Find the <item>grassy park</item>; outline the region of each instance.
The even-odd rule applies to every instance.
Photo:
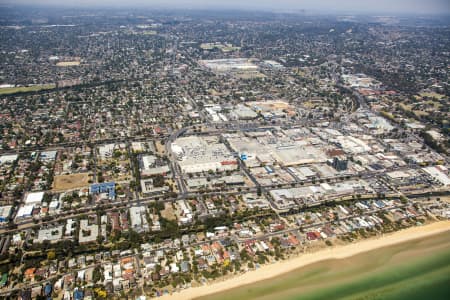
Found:
[[[44,90],[54,89],[57,86],[54,84],[48,84],[44,85],[36,85],[24,87],[14,87],[0,88],[0,95],[5,95],[18,93],[29,92],[34,92]]]

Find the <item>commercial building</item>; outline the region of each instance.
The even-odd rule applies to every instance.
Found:
[[[265,119],[282,118],[295,115],[297,112],[294,106],[291,105],[287,102],[283,100],[269,100],[265,101],[256,101],[245,103],[250,107],[257,112],[261,112]]]
[[[133,231],[134,230],[138,232],[147,231],[149,230],[149,227],[146,216],[146,207],[142,206],[134,206],[129,209],[130,215],[130,220]]]
[[[24,203],[27,205],[40,205],[42,202],[44,194],[44,192],[34,192],[32,193],[28,193],[25,198]]]
[[[210,183],[206,178],[202,177],[200,178],[190,178],[186,179],[186,183],[189,189],[196,189],[206,187],[208,187]]]
[[[179,221],[180,225],[183,225],[191,223],[193,219],[192,211],[190,205],[184,200],[180,200],[176,202],[179,208],[180,214]]]
[[[60,206],[60,202],[58,200],[55,200],[51,201],[48,207],[50,212],[55,212]]]
[[[147,178],[149,179],[145,179],[141,180],[140,185],[141,183],[141,190],[143,194],[149,194],[154,193],[167,192],[169,189],[169,187],[165,185],[160,187],[155,187],[152,178]]]
[[[320,148],[312,146],[304,146],[299,143],[292,143],[290,144],[284,144],[274,147],[273,157],[280,163],[284,166],[289,166],[305,164],[318,163],[322,163],[327,161],[327,158],[325,154]]]
[[[116,147],[116,145],[114,144],[105,144],[107,145],[102,145],[98,147],[99,155],[101,159],[104,159],[112,157],[112,155]]]
[[[139,157],[139,162],[141,173],[142,176],[163,175],[165,175],[164,176],[170,172],[170,169],[168,165],[164,163],[165,164],[163,164],[157,160],[159,160],[157,156],[151,155],[143,155]]]
[[[271,69],[278,70],[284,69],[284,66],[280,63],[276,61],[272,60],[264,60],[266,61],[262,62],[262,66],[266,67]]]
[[[348,161],[346,157],[344,156],[336,156],[332,158],[331,165],[338,171],[343,171],[347,170],[348,166]]]
[[[4,155],[0,156],[0,165],[7,164],[11,164],[17,160],[18,156],[17,154],[11,154],[9,155]]]
[[[353,88],[376,88],[380,87],[381,83],[372,78],[368,77],[364,74],[345,74],[341,76],[342,80],[348,85]]]
[[[224,171],[237,169],[238,165],[236,160],[224,144],[214,141],[207,140],[204,138],[196,136],[191,136],[177,139],[171,146],[172,151],[178,160],[178,164],[183,173],[196,173],[212,171]]]
[[[269,202],[262,196],[258,196],[255,194],[246,194],[244,195],[243,196],[243,200],[246,205],[251,209],[255,208],[264,209],[269,209],[270,207]]]
[[[273,164],[276,162],[284,166],[290,166],[314,163],[322,163],[327,161],[327,156],[321,147],[310,145],[307,141],[293,140],[287,137],[278,138],[274,136],[269,132],[263,132],[261,136],[259,136],[255,139],[240,135],[236,137],[231,137],[227,139],[230,145],[239,155],[246,165],[250,165],[255,158],[258,162],[266,164]]]
[[[6,206],[0,206],[0,223],[4,223],[8,222],[11,215],[12,210],[12,206],[10,205]]]
[[[370,123],[364,125],[370,129],[377,129],[382,133],[385,131],[390,131],[394,129],[394,128],[387,120],[382,117],[378,116],[369,116],[368,118],[370,122]]]
[[[274,207],[279,210],[287,210],[296,206],[295,199],[296,198],[295,194],[292,189],[280,189],[278,190],[274,190],[270,191],[270,195],[272,196]]]
[[[17,211],[16,218],[18,219],[31,217],[33,212],[34,206],[33,204],[29,205],[25,205],[19,208],[18,213]]]
[[[200,64],[211,70],[215,72],[222,73],[238,71],[256,71],[260,68],[251,62],[248,58],[235,58],[231,59],[225,59],[207,60],[203,60],[199,61]]]
[[[450,186],[450,178],[443,172],[448,172],[447,168],[443,166],[431,166],[433,167],[429,167],[423,168],[424,171],[436,181],[444,186]]]
[[[355,154],[365,153],[371,150],[371,148],[363,141],[362,140],[352,136],[346,136],[343,135],[336,137],[337,138],[330,141],[334,142],[342,148],[346,153]]]
[[[39,157],[41,161],[46,162],[54,161],[55,160],[57,155],[57,151],[44,151],[40,153]]]
[[[323,183],[319,185],[304,187],[284,189],[279,189],[271,190],[270,195],[272,196],[274,207],[281,210],[285,210],[295,206],[297,204],[308,204],[310,205],[321,201],[343,197],[347,197],[356,194],[362,194],[371,193],[374,191],[365,180],[350,180],[348,181],[333,184]]]
[[[227,185],[241,185],[245,183],[245,177],[241,175],[237,174],[233,175],[231,175],[222,177],[216,180],[215,179],[215,184],[224,183]]]
[[[249,107],[244,105],[238,104],[234,110],[233,108],[232,115],[237,119],[243,120],[247,120],[254,119],[258,117],[258,114],[253,110]]]

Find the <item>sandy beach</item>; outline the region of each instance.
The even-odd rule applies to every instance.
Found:
[[[245,285],[278,276],[292,271],[310,264],[329,259],[340,259],[349,257],[379,248],[397,244],[442,233],[450,230],[450,221],[441,221],[427,225],[410,228],[393,233],[385,235],[381,237],[373,238],[342,246],[337,246],[328,248],[312,253],[303,254],[297,257],[276,263],[263,266],[259,269],[254,271],[250,271],[227,280],[215,282],[211,284],[199,287],[191,288],[173,294],[160,297],[157,299],[170,300],[182,300],[193,299]]]

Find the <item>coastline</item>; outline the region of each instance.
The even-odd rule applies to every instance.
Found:
[[[330,259],[342,259],[380,248],[393,245],[442,233],[450,230],[450,221],[440,221],[425,225],[413,227],[387,234],[383,236],[362,240],[355,243],[327,248],[315,252],[303,254],[296,257],[285,260],[272,264],[262,266],[257,270],[250,271],[222,281],[216,281],[210,284],[198,287],[192,287],[169,295],[165,295],[156,299],[169,300],[181,300],[194,299],[235,288],[245,285],[254,283],[281,275],[311,264]]]

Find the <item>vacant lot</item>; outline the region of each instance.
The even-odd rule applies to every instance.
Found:
[[[417,117],[429,115],[429,113],[425,111],[415,110],[413,110],[412,105],[403,104],[403,103],[399,105],[405,110],[408,111],[412,111]]]
[[[56,85],[54,84],[49,84],[45,85],[37,85],[25,87],[14,87],[0,88],[0,95],[4,95],[17,93],[22,92],[30,92],[44,90],[48,89],[52,89],[56,87]]]
[[[64,175],[55,176],[53,186],[53,190],[65,190],[84,187],[89,185],[89,174],[87,173],[80,173],[76,174]]]
[[[161,216],[166,219],[171,220],[176,220],[176,216],[175,216],[173,208],[171,203],[165,203],[165,209],[161,211]]]
[[[424,92],[419,94],[421,95],[419,96],[424,97],[435,98],[439,100],[440,100],[446,96],[441,94],[430,92],[432,93]]]
[[[163,144],[162,145],[160,141],[156,141],[155,144],[156,149],[158,153],[162,155],[165,154],[165,146]]]
[[[56,66],[61,67],[78,66],[80,65],[80,61],[68,61],[64,62],[58,62],[56,65]]]

